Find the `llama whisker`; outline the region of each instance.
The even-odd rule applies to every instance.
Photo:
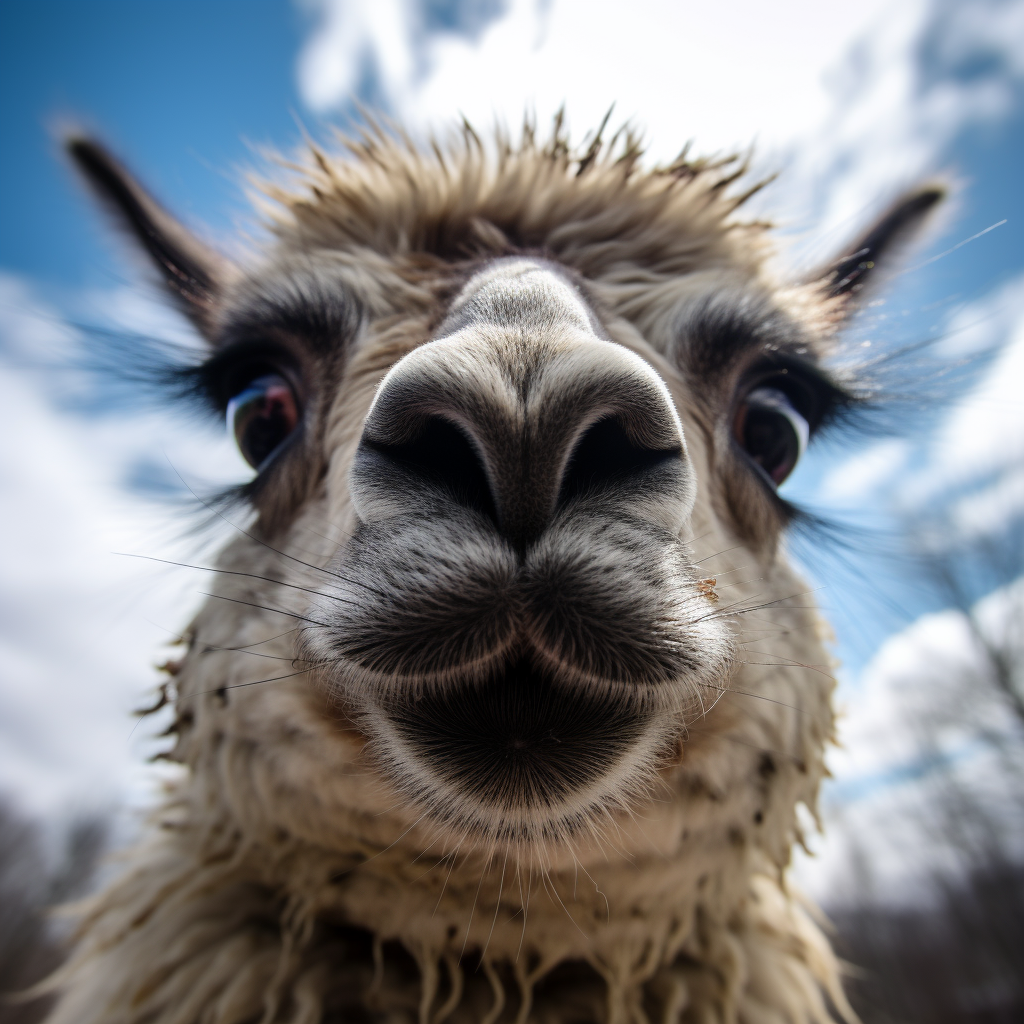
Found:
[[[280,655],[272,655],[260,652],[256,652],[249,650],[240,650],[236,652],[249,656],[261,658],[267,660],[273,660],[282,662],[316,664],[310,660]],[[234,651],[237,649],[227,648],[221,648],[213,646],[204,646],[199,653],[204,655],[214,653],[221,653],[227,651]]]
[[[239,653],[271,660],[316,664],[311,659],[300,659],[293,656],[273,655],[251,650],[251,648],[275,641],[283,637],[299,631],[300,627],[292,629],[263,640],[254,642],[247,645],[235,647],[223,647],[204,643],[199,653],[203,655],[213,653]]]
[[[501,899],[503,892],[503,886],[508,860],[508,848],[506,848],[499,883],[498,895],[495,901],[495,908],[490,929],[480,954],[481,960],[486,956],[501,907]]]
[[[579,867],[594,886],[595,893],[600,896],[604,901],[606,909],[606,921],[611,919],[610,902],[606,893],[600,887],[596,881],[587,870],[585,866],[581,863]]]
[[[173,701],[176,706],[187,700],[194,699],[205,695],[220,694],[227,690],[258,685],[293,678],[308,673],[308,669],[270,678],[235,684],[228,684],[210,689],[191,693],[178,693]],[[129,741],[145,715],[140,715],[129,734]]]
[[[374,813],[374,817],[382,817],[399,808],[404,807],[406,803],[403,797],[400,796],[396,798],[395,802]]]
[[[523,902],[523,920],[519,943],[514,960],[514,964],[518,964],[526,932],[528,921],[529,909],[532,893],[532,880],[533,874],[532,859],[531,859],[526,889],[525,902]],[[521,877],[520,879],[520,893],[522,897]]]
[[[413,865],[417,864],[424,859],[436,843],[443,838],[440,832],[435,830],[433,836],[412,858],[409,863]],[[423,877],[427,874],[436,869],[443,859],[443,855],[441,860],[436,860],[434,864],[427,867],[418,877]]]
[[[723,694],[720,690],[717,697],[716,696],[709,707],[705,707],[702,697],[698,691],[695,695],[701,707],[700,719],[707,719],[709,714],[717,705],[722,700]]]
[[[797,706],[765,695],[738,689],[734,687],[719,687],[709,683],[703,683],[698,685],[717,690],[723,695],[732,693],[762,700],[787,708],[811,718],[822,724],[831,726],[831,720],[822,719],[811,712]]]
[[[730,589],[739,586],[745,586],[754,583],[763,582],[766,577],[759,577],[749,580],[735,582],[731,584],[720,585],[716,584],[715,589],[720,590]]]
[[[612,814],[607,804],[601,804],[597,812],[596,818],[591,827],[596,830],[600,828],[604,843],[617,855],[626,861],[632,861],[636,858],[623,848],[620,841],[622,830]],[[606,862],[611,860],[607,851],[602,844],[602,853]]]
[[[344,542],[350,541],[354,538],[355,534],[350,531],[338,529],[339,537],[333,537],[315,530],[310,525],[305,525],[301,528],[306,532],[310,533],[314,536],[331,544],[338,545],[339,539]]]
[[[796,598],[819,592],[823,587],[815,590],[807,591],[744,608],[737,606],[742,602],[713,611],[690,622],[694,623],[716,618],[721,618],[752,613],[783,604]],[[815,610],[814,606],[789,606],[797,610]]]
[[[759,618],[757,613],[764,610],[764,608],[783,603],[792,600],[792,598],[783,598],[776,602],[772,602],[766,606],[760,606],[747,609],[742,609],[732,614],[743,615],[751,615],[754,619]],[[787,609],[796,611],[819,612],[821,607],[813,604],[803,605],[788,604]],[[762,621],[777,626],[778,624],[774,623],[767,619],[760,617]]]
[[[917,271],[939,260],[944,258],[963,246],[1004,225],[1008,222],[1007,218],[1003,218],[980,231],[958,242],[950,248],[923,261],[899,272],[900,276]]]
[[[309,593],[319,597],[323,597],[343,603],[353,604],[358,606],[358,602],[349,600],[315,589],[253,573],[202,566],[133,553],[113,552],[119,556],[146,560],[169,565],[228,576],[235,576],[254,579]]]
[[[557,887],[554,881],[547,872],[542,878],[542,883],[545,889],[556,900],[566,916],[583,937],[589,939],[589,937],[573,916],[557,891]]]
[[[772,656],[779,660],[768,662],[758,662],[747,660],[740,663],[744,664],[786,668],[800,668],[819,673],[831,681],[836,682],[834,675],[824,666],[805,663],[769,652],[751,652],[755,654],[763,653],[767,656]]]
[[[699,616],[690,622],[697,623],[716,617],[727,617],[732,614],[739,614],[743,604],[743,598],[735,603],[718,608]],[[784,598],[771,602],[776,604],[788,599]],[[757,610],[757,606],[750,610]]]
[[[233,684],[227,684],[210,689],[191,693],[178,694],[176,702],[211,694],[219,694],[227,690],[242,688],[293,678],[307,674],[310,670],[304,669],[298,671],[264,679]]]
[[[488,864],[485,863],[481,870],[472,905],[471,906],[464,939],[460,954],[460,960],[464,958],[469,937],[471,933],[472,924],[482,885],[485,875],[488,869]],[[482,962],[487,962],[482,958]]]
[[[706,718],[707,714],[707,710],[704,706],[703,699],[699,692],[695,694],[695,696],[701,708],[701,716]]]
[[[759,643],[775,637],[783,637],[796,633],[814,632],[817,628],[816,623],[812,621],[800,623],[780,623],[760,616],[760,619],[767,625],[760,627],[745,626],[736,629],[737,634],[757,633],[761,635],[753,639],[739,642],[743,644]],[[798,610],[805,606],[789,606]]]
[[[650,847],[652,851],[656,851],[656,846],[646,832],[642,823],[641,817],[629,803],[620,800],[614,809],[627,817]],[[636,863],[637,855],[626,849],[620,841],[620,848],[618,852],[622,858],[631,863]],[[619,836],[624,840],[622,829],[613,816],[610,809],[606,809],[606,813],[613,824]]]
[[[751,568],[760,568],[754,563],[750,563],[730,569],[715,572],[716,577],[720,577]],[[759,580],[749,581],[752,582],[756,582]]]
[[[272,642],[299,631],[302,627],[294,627],[294,628],[265,639],[248,644],[235,647],[218,647],[213,649],[221,651],[230,652],[236,651],[241,652],[247,652],[250,648]]]
[[[517,858],[516,867],[516,877],[520,898],[519,905],[509,917],[509,923],[511,923],[518,917],[524,913],[525,900],[523,893],[521,876],[523,861]]]
[[[380,597],[386,596],[365,582],[350,579],[328,569],[305,561],[289,553],[276,548],[234,523],[221,512],[199,496],[172,464],[172,468],[196,499],[230,526],[248,539],[270,551],[316,572],[320,572],[353,586],[361,586]]]
[[[450,855],[451,861],[448,871],[442,884],[441,890],[431,916],[435,916],[442,902],[453,871],[455,867],[460,849],[462,844],[462,839],[455,848]]]
[[[390,844],[367,859],[366,864],[387,853],[392,849],[413,830],[416,826],[420,824],[426,816],[425,811],[403,832]]]
[[[451,859],[451,853],[447,853],[440,856],[434,863],[429,865],[419,874],[414,876],[414,880],[418,882],[435,872]],[[420,851],[422,852],[409,863],[413,864],[417,863],[423,858],[425,851]],[[434,916],[440,904],[441,897],[440,896],[431,916]],[[431,845],[443,837],[439,834],[433,841]],[[453,862],[449,867],[449,877],[454,864]]]
[[[221,652],[256,653],[251,651],[250,648],[272,642],[296,632],[302,627],[296,627],[271,637],[245,645],[227,647],[208,645],[204,645],[201,653]],[[153,625],[172,635],[179,643],[189,643],[189,638],[177,632],[148,620]],[[282,657],[277,660],[294,660],[296,659]],[[268,655],[258,654],[262,657],[276,657]]]
[[[807,767],[803,761],[791,753],[785,752],[760,744],[756,744],[745,741],[736,736],[726,733],[716,733],[706,738],[715,739],[720,739],[763,753],[767,753],[781,760],[787,761],[800,769]]]
[[[737,544],[705,556],[701,559],[697,559],[692,562],[693,565],[699,565],[706,561],[724,554],[743,548],[743,545]]]
[[[750,638],[735,641],[737,646],[746,647],[755,644],[771,641],[778,638],[787,636],[798,631],[798,630],[772,623],[766,626],[746,626],[737,628],[735,632],[737,636],[746,636]]]
[[[262,610],[295,618],[313,625],[327,628],[326,624],[297,613],[275,608],[252,602],[213,593],[200,591],[205,596]]]

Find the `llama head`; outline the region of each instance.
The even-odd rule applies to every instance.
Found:
[[[936,188],[910,195],[811,281],[781,284],[768,270],[765,226],[737,221],[730,166],[686,161],[645,172],[635,145],[571,155],[558,131],[550,144],[484,149],[470,132],[461,145],[429,156],[376,136],[339,160],[314,149],[297,185],[266,185],[274,240],[243,265],[212,252],[163,211],[99,145],[80,138],[69,145],[77,164],[148,255],[170,294],[209,343],[209,359],[189,373],[232,428],[256,475],[245,491],[255,519],[222,553],[216,590],[191,626],[192,645],[179,670],[176,758],[190,765],[202,796],[254,842],[283,833],[330,852],[388,854],[400,875],[428,850],[450,875],[460,856],[544,863],[545,870],[689,858],[689,886],[728,863],[741,873],[753,854],[784,865],[794,833],[796,803],[813,801],[831,728],[829,659],[807,589],[787,566],[778,543],[793,510],[776,492],[816,432],[856,399],[857,385],[823,368],[837,327],[892,250],[940,197]]]

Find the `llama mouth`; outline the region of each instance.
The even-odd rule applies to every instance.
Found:
[[[657,744],[652,736],[653,709],[643,709],[613,693],[588,693],[559,681],[524,657],[504,665],[485,680],[417,694],[389,696],[379,705],[378,730],[391,753],[384,770],[399,787],[435,812],[433,816],[517,839],[536,832],[540,822],[564,832],[568,824],[609,803],[609,794],[629,788],[629,777],[636,776],[636,756],[650,762]]]

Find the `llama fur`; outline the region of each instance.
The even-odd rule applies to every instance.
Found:
[[[802,581],[786,561],[781,522],[757,483],[729,464],[723,424],[700,395],[712,389],[679,354],[695,309],[738,309],[766,328],[783,321],[788,342],[819,360],[829,353],[843,309],[820,283],[790,285],[772,275],[767,224],[740,221],[742,164],[681,158],[668,166],[646,169],[638,140],[628,132],[573,149],[561,125],[543,142],[528,127],[515,145],[500,133],[485,143],[467,126],[446,141],[420,148],[396,132],[372,129],[337,153],[315,145],[254,186],[271,238],[240,261],[216,263],[219,298],[201,313],[209,337],[241,307],[257,310],[264,295],[342,288],[357,299],[355,342],[322,397],[303,472],[281,477],[281,493],[257,498],[257,526],[237,533],[219,557],[213,592],[187,629],[187,649],[169,667],[165,694],[176,710],[168,759],[181,766],[139,845],[123,856],[119,877],[84,907],[74,955],[51,983],[62,995],[49,1024],[312,1024],[347,1021],[429,1024],[719,1024],[802,1024],[851,1015],[822,925],[784,881],[803,806],[813,815],[834,725],[829,634]],[[434,337],[450,306],[482,263],[521,254],[552,261],[580,281],[608,339],[642,358],[664,382],[682,426],[696,484],[695,506],[678,537],[694,565],[720,581],[720,602],[709,604],[729,643],[728,663],[673,716],[657,764],[584,830],[516,844],[445,826],[403,795],[380,767],[383,758],[321,674],[306,671],[300,627],[331,585],[324,575],[357,527],[350,490],[353,459],[375,394],[391,367]]]

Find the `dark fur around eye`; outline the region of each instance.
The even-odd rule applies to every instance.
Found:
[[[186,371],[191,379],[191,389],[195,396],[201,398],[208,409],[219,416],[223,415],[230,400],[255,380],[268,375],[279,375],[289,381],[296,392],[300,391],[301,374],[295,358],[282,346],[271,343],[245,341],[233,344],[217,352],[203,363]]]
[[[833,425],[837,425],[868,402],[868,396],[859,392],[856,386],[840,380],[822,368],[797,357],[781,353],[764,356],[744,373],[736,390],[734,408],[757,388],[773,388],[783,393],[798,413],[806,420],[812,437]]]

